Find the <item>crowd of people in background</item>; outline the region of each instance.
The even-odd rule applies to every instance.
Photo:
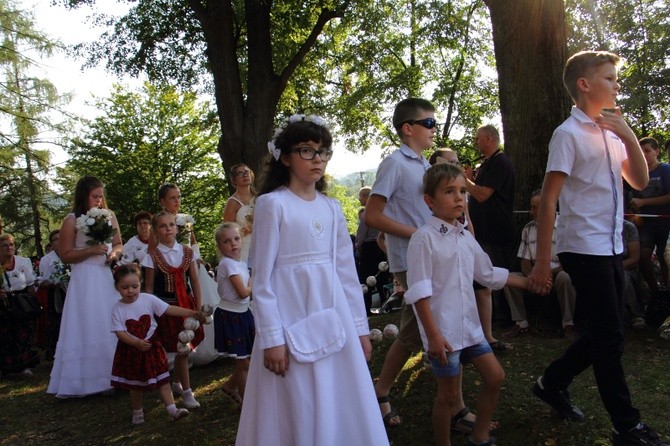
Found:
[[[470,445],[496,445],[492,433],[501,428],[493,416],[506,375],[496,355],[515,348],[508,340],[531,335],[541,318],[557,325],[570,346],[540,375],[531,392],[567,420],[582,421],[585,416],[573,402],[567,389],[575,377],[592,365],[601,399],[613,423],[613,445],[666,445],[633,406],[621,361],[624,323],[641,330],[649,324],[645,309],[666,298],[669,283],[666,253],[670,228],[670,165],[659,161],[661,145],[649,136],[638,141],[616,107],[618,56],[605,52],[581,52],[567,60],[563,81],[575,104],[569,117],[553,134],[544,184],[530,196],[530,220],[519,234],[514,223],[515,170],[493,125],[478,127],[473,139],[481,155],[479,165],[461,165],[456,151],[440,148],[427,159],[424,152],[432,149],[438,125],[432,103],[415,97],[397,103],[392,120],[401,146],[380,163],[374,184],[359,190],[358,232],[350,236],[339,202],[326,196],[325,168],[332,155],[332,134],[320,116],[293,115],[275,132],[260,188],[256,189],[254,172],[244,164],[233,165],[228,178],[233,191],[223,211],[222,224],[210,232],[221,258],[212,277],[201,258],[191,216],[181,213],[181,191],[177,185],[165,184],[158,190],[155,214],[143,209],[131,217],[137,233],[123,244],[116,215],[107,208],[103,183],[96,177],[82,177],[75,187],[72,211],[49,236],[50,248],[35,272],[32,260],[16,255],[13,236],[0,233],[0,335],[0,372],[31,376],[39,360],[37,345],[52,364],[47,392],[61,399],[129,390],[132,424],[144,424],[143,392],[157,390],[171,420],[178,421],[199,407],[188,369],[198,355],[203,362],[223,355],[235,359],[234,373],[219,387],[222,395],[241,408],[237,445],[389,444],[385,429],[401,425],[402,417],[393,408],[388,394],[409,357],[420,351],[438,386],[431,416],[436,445],[451,445],[451,432],[467,433]],[[378,378],[373,384],[367,364],[372,351],[368,321],[375,293],[383,299],[392,280],[401,299],[399,333],[388,349]],[[463,400],[462,369],[471,362],[482,377],[475,415]],[[541,296],[557,304],[559,311],[529,316],[525,305]],[[495,323],[508,328],[498,340],[492,332]],[[369,275],[381,280],[361,288]],[[35,301],[46,311],[31,311]]]

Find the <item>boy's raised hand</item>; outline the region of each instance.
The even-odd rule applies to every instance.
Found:
[[[634,133],[625,120],[622,115],[621,108],[617,106],[613,112],[603,110],[599,116],[595,119],[596,124],[602,129],[611,131],[624,141],[631,141],[629,140],[638,141]]]

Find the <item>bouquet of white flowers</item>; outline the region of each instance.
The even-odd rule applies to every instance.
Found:
[[[53,284],[59,284],[65,288],[69,282],[71,273],[71,268],[69,264],[66,264],[59,260],[53,263],[53,271],[49,279]]]
[[[195,221],[192,215],[181,213],[176,214],[176,224],[178,229],[177,236],[177,242],[186,245],[190,245],[190,237],[194,227]]]
[[[107,209],[97,208],[92,208],[88,211],[77,218],[75,224],[77,230],[81,231],[91,239],[85,243],[89,245],[106,244],[111,244],[113,235],[114,237],[116,230],[112,224],[112,212]]]

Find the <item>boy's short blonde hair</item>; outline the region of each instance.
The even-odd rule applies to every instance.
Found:
[[[598,66],[609,63],[613,64],[617,69],[622,63],[621,58],[616,54],[606,51],[581,51],[571,56],[566,63],[563,73],[563,82],[571,97],[576,102],[579,98],[579,91],[577,87],[577,80],[585,77],[591,74]]]
[[[423,190],[425,194],[435,198],[438,186],[444,180],[451,181],[459,176],[464,175],[462,168],[453,164],[441,163],[431,166],[425,173],[423,179]]]
[[[392,120],[393,126],[402,141],[404,139],[404,135],[402,131],[403,124],[409,121],[417,119],[420,111],[435,112],[435,107],[430,101],[420,98],[408,98],[398,103],[395,108]]]

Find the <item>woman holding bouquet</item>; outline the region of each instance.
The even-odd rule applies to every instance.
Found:
[[[47,392],[60,398],[79,397],[111,390],[111,371],[117,340],[111,329],[111,319],[112,307],[118,299],[109,265],[121,257],[123,248],[116,216],[107,209],[102,181],[94,177],[82,177],[75,187],[73,212],[64,219],[60,232],[59,256],[64,263],[71,264],[71,276],[63,310],[60,333],[50,380]]]

